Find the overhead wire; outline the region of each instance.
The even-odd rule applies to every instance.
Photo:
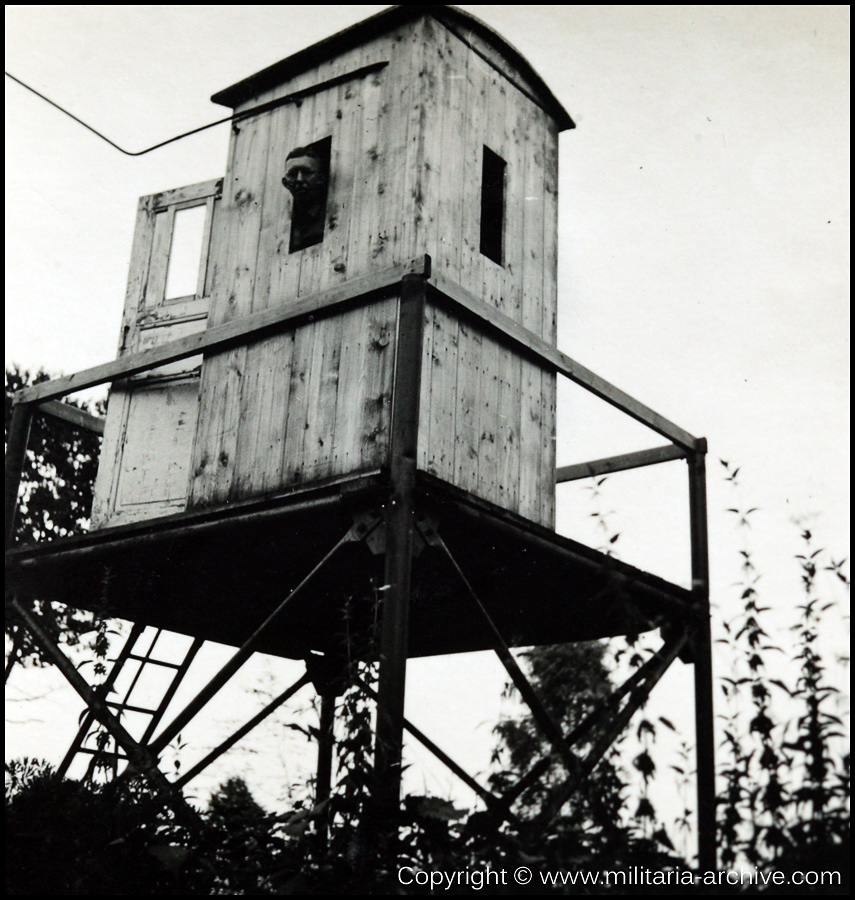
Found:
[[[384,60],[363,66],[355,70],[337,75],[325,81],[227,116],[157,143],[143,150],[137,151],[129,151],[122,147],[89,124],[17,77],[6,70],[3,74],[82,126],[115,149],[128,156],[138,157],[197,133],[227,122],[236,123],[245,119],[291,103],[300,103],[304,98],[321,90],[332,88],[347,81],[368,75],[386,67],[389,62]]]
[[[155,144],[143,150],[133,151],[125,149],[92,126],[62,106],[12,74],[7,71],[3,71],[6,76],[82,126],[115,149],[125,155],[132,157],[138,157],[197,133],[233,120],[236,116],[230,115],[190,130]]]

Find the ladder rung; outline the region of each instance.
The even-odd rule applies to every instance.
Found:
[[[183,664],[174,663],[161,660],[155,659],[140,655],[131,653],[127,658],[139,661],[144,663],[174,669],[180,669]]]
[[[77,752],[84,753],[91,755],[102,755],[106,757],[114,757],[121,760],[127,760],[128,758],[126,755],[112,751],[100,749],[84,747],[79,747]]]
[[[157,711],[152,709],[139,707],[115,701],[107,701],[107,705],[119,710],[150,715],[152,715]]]

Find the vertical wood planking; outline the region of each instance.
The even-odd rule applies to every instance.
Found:
[[[409,124],[411,108],[416,92],[418,45],[421,29],[418,23],[412,23],[386,37],[388,43],[384,50],[391,62],[390,71],[383,75],[385,87],[384,98],[380,111],[385,148],[377,148],[381,167],[378,171],[377,208],[369,201],[369,217],[362,226],[368,229],[368,253],[366,264],[373,269],[384,268],[411,256],[406,238],[411,235],[413,199],[407,188],[412,151],[409,144]],[[392,393],[392,377],[397,335],[398,299],[383,300],[365,308],[361,327],[363,360],[363,371],[354,405],[358,419],[358,458],[360,469],[387,464]],[[358,246],[365,246],[362,235]],[[376,209],[378,219],[371,221]],[[370,144],[366,130],[365,141]]]
[[[340,232],[345,277],[350,277],[366,266],[371,233],[377,222],[378,192],[382,179],[382,162],[377,147],[377,136],[371,129],[380,123],[380,106],[383,86],[373,78],[365,93],[367,108],[363,117],[349,115],[344,140],[352,148],[354,162],[347,183],[342,183],[343,204],[347,205],[347,222]],[[339,390],[335,402],[335,429],[332,452],[332,466],[336,474],[359,469],[361,452],[361,413],[367,353],[367,309],[361,307],[344,314],[339,372]]]
[[[360,364],[362,371],[353,405],[357,421],[357,449],[355,459],[358,469],[386,465],[388,461],[393,371],[397,334],[398,298],[375,302],[361,310],[360,333]],[[366,239],[363,230],[367,231],[368,256],[364,257],[357,250],[357,260],[363,259],[366,270],[386,267],[399,260],[404,249],[399,240],[400,233],[389,228],[409,216],[407,205],[401,196],[405,182],[402,157],[391,146],[386,154],[372,140],[370,124],[367,118],[362,132],[363,166],[377,156],[369,182],[377,179],[376,193],[369,190],[364,221],[361,211],[356,214],[359,222],[356,247],[366,247]],[[369,85],[368,89],[381,88],[383,100],[378,112],[378,119],[383,125],[382,135],[390,134],[386,126],[395,121],[403,125],[389,136],[406,146],[406,106],[398,108],[389,97],[394,85],[402,85],[400,100],[406,105],[413,92],[409,67],[411,60],[399,50],[414,43],[417,26],[411,25],[385,39],[401,47],[387,46],[386,50],[395,67],[393,72],[383,74],[382,84]],[[381,98],[374,96],[372,106]]]
[[[392,375],[396,349],[397,333],[398,299],[394,298],[377,302],[368,308],[366,344],[365,378],[363,384],[364,394],[359,398],[362,404],[360,413],[360,468],[369,468],[386,464],[388,457],[389,431],[392,395]]]
[[[542,311],[543,317],[542,338],[554,346],[557,338],[557,248],[558,226],[557,189],[558,163],[558,137],[554,123],[549,117],[541,113],[544,147],[544,180],[543,287]],[[554,476],[557,454],[557,376],[550,372],[542,372],[543,448],[541,463],[541,495],[543,502],[541,513],[541,522],[551,528],[555,525],[555,493]]]
[[[493,502],[499,502],[498,418],[499,414],[499,345],[492,337],[483,336],[481,347],[481,375],[480,379],[477,488],[479,495]],[[486,136],[484,143],[507,162],[509,149],[505,144],[504,116],[506,97],[505,86],[496,72],[484,70],[484,85]],[[494,307],[502,309],[505,277],[504,256],[508,242],[514,238],[509,232],[507,210],[508,201],[506,188],[502,227],[503,258],[500,264],[479,253],[484,299]]]
[[[248,314],[252,308],[265,184],[270,116],[262,116],[239,123],[238,133],[233,136],[233,151],[224,201],[224,245],[220,245],[225,261],[215,279],[209,323],[219,324]],[[191,479],[191,504],[196,506],[222,502],[228,499],[235,468],[241,412],[242,381],[247,352],[246,346],[205,359],[200,394],[200,413]]]
[[[348,264],[359,274],[377,265],[378,258],[385,261],[385,243],[377,239],[388,220],[390,160],[387,138],[390,83],[383,72],[372,75],[363,87],[364,113],[355,131],[353,142],[357,150],[357,164],[351,187],[351,219],[348,244]],[[378,349],[372,347],[372,323],[379,313],[376,306],[359,307],[345,315],[340,373],[341,389],[336,400],[336,428],[333,464],[336,472],[355,471],[367,465],[367,460],[378,459],[385,463],[385,452],[377,447],[378,437],[382,448],[383,411],[377,402],[381,390],[371,368],[377,357]]]
[[[348,278],[365,274],[373,269],[380,269],[391,263],[386,254],[386,242],[382,237],[386,232],[386,223],[400,211],[393,194],[395,185],[390,186],[390,167],[397,167],[399,163],[389,145],[390,93],[394,79],[388,79],[386,70],[370,75],[361,85],[363,112],[361,119],[354,117],[349,131],[353,134],[351,141],[356,151],[355,164],[351,173],[349,225],[346,244]]]
[[[440,197],[443,162],[443,118],[448,102],[448,84],[444,48],[447,41],[445,29],[427,18],[425,27],[423,68],[422,101],[424,109],[423,126],[426,130],[422,166],[424,208],[423,215],[424,251],[431,251],[440,241]],[[429,453],[431,388],[431,370],[434,358],[433,353],[434,323],[435,307],[425,302],[422,347],[422,359],[419,407],[421,411],[419,423],[418,467],[435,472],[435,468],[431,466]]]
[[[464,156],[460,147],[460,136],[466,132],[467,68],[468,58],[458,41],[443,27],[439,35],[438,76],[443,114],[441,121],[427,123],[441,133],[438,197],[436,202],[438,231],[436,243],[431,247],[433,263],[452,279],[460,281],[461,226],[464,197]],[[429,397],[422,407],[421,423],[424,438],[420,443],[420,452],[426,470],[451,482],[456,480],[455,455],[456,435],[458,353],[459,329],[456,317],[439,307],[431,304],[427,306],[431,314],[430,364],[423,369],[423,383],[428,387]]]
[[[519,274],[522,270],[523,248],[523,217],[524,205],[518,187],[523,169],[521,145],[523,141],[519,120],[519,106],[515,99],[515,92],[506,89],[504,114],[503,147],[508,166],[507,179],[506,214],[507,218],[504,267],[503,312],[515,321],[521,320],[521,287]],[[499,383],[497,443],[499,456],[497,502],[505,508],[519,512],[520,448],[521,359],[511,348],[500,345],[498,353]]]
[[[349,236],[359,205],[355,187],[362,175],[360,154],[365,80],[342,84],[330,92],[328,114],[333,125],[330,168],[331,178],[324,243],[326,247],[324,284],[347,280]],[[322,477],[340,473],[339,445],[336,435],[344,406],[340,401],[352,389],[347,380],[352,375],[346,363],[343,380],[342,359],[355,342],[356,336],[352,331],[352,322],[345,313],[321,324],[316,333],[324,343],[314,416],[309,419],[310,427],[305,434],[305,451],[310,465],[313,452],[316,457],[313,477]]]
[[[402,161],[405,180],[403,203],[399,211],[400,227],[392,254],[395,261],[413,257],[423,251],[419,241],[424,237],[421,222],[424,201],[421,170],[424,154],[424,104],[425,82],[424,68],[425,52],[423,37],[425,25],[424,21],[415,23],[409,36],[408,72],[402,92],[400,112],[406,132]]]
[[[330,475],[334,432],[342,331],[342,316],[334,316],[314,323],[314,346],[306,388],[309,401],[303,437],[302,455],[304,463],[303,481],[323,478]],[[335,89],[319,92],[315,97],[311,140],[315,141],[330,134],[334,124],[343,121],[336,118],[340,98],[349,109],[341,114],[361,118],[361,96],[362,80],[343,85],[343,96]],[[330,283],[329,275],[333,274],[332,264],[333,244],[330,240],[329,225],[326,221],[324,241],[302,252],[306,254],[301,269],[299,295],[304,296]],[[330,186],[327,219],[338,209],[335,198],[338,176],[345,174],[339,171]],[[342,142],[340,133],[333,135],[333,144]]]
[[[458,486],[474,492],[478,492],[478,465],[480,413],[481,350],[483,335],[475,326],[461,320],[458,325],[457,403],[455,446],[455,473]],[[464,150],[465,157],[463,189],[464,197],[462,221],[464,230],[463,236],[460,277],[461,283],[482,296],[483,292],[482,277],[483,269],[479,243],[480,190],[483,140],[465,141]],[[467,69],[467,98],[466,115],[469,122],[483,122],[486,115],[486,84],[483,68],[470,54]]]
[[[285,484],[296,484],[303,480],[305,470],[303,454],[304,433],[307,427],[311,402],[308,387],[315,347],[315,325],[311,323],[299,328],[294,332],[294,346],[290,379],[290,396],[283,447],[283,480]],[[299,297],[301,285],[311,280],[313,269],[308,256],[314,248],[308,248],[288,255],[288,264],[283,271],[284,278],[280,288],[282,298]],[[299,106],[295,145],[303,146],[314,139],[314,115],[317,95],[310,95]]]
[[[521,320],[524,326],[540,334],[542,329],[542,251],[543,229],[542,176],[542,143],[537,128],[537,120],[531,105],[527,104],[522,115],[524,126],[524,218]],[[542,396],[541,369],[530,361],[522,360],[520,444],[521,448],[519,510],[522,515],[539,521],[541,505],[540,491],[542,483],[541,467],[543,418],[541,406]]]
[[[271,134],[270,162],[268,166],[269,191],[266,204],[263,252],[260,259],[260,276],[264,281],[257,296],[260,308],[293,303],[297,296],[302,255],[289,253],[292,197],[281,183],[285,168],[285,159],[290,150],[308,141],[305,123],[306,111],[305,104],[281,107],[276,113],[276,124]],[[273,338],[263,349],[270,354],[269,423],[266,427],[268,452],[261,475],[263,491],[275,490],[285,484],[291,472],[285,461],[289,454],[294,457],[294,441],[288,444],[288,421],[296,421],[295,412],[300,411],[305,400],[301,390],[299,354],[304,346],[304,342],[298,347],[298,332],[289,331]],[[266,415],[268,410],[264,407],[259,410],[259,415]]]
[[[293,334],[288,332],[248,345],[241,394],[241,421],[234,478],[230,493],[235,498],[273,490],[279,486],[285,417],[290,394],[290,369],[293,350]],[[290,109],[282,108],[271,112],[268,133],[269,146],[266,162],[264,203],[262,208],[252,305],[253,312],[268,308],[271,303],[271,272],[282,252],[287,253],[288,229],[287,192],[280,182],[284,169],[284,160],[292,131]]]
[[[394,69],[389,74],[389,109],[388,184],[380,227],[371,236],[370,258],[374,267],[379,268],[390,266],[414,255],[408,240],[412,233],[413,204],[411,170],[409,166],[414,158],[409,145],[413,98],[416,91],[417,67],[421,54],[418,48],[420,29],[413,25],[391,37],[394,46],[390,48]]]
[[[94,488],[92,514],[92,529],[104,527],[108,520],[119,474],[125,422],[129,400],[129,391],[110,387],[110,391],[99,465]],[[151,197],[140,198],[137,210],[124,311],[118,351],[118,357],[129,351],[129,341],[135,328],[137,317],[144,305],[146,284],[151,256],[154,224],[150,210]]]

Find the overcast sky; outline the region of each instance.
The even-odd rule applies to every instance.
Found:
[[[787,609],[798,576],[791,558],[798,548],[796,517],[839,557],[848,554],[849,474],[848,132],[848,6],[465,6],[522,51],[575,119],[578,128],[562,135],[560,159],[559,346],[582,363],[710,443],[711,529],[714,599],[729,615],[739,539],[724,509],[735,504],[721,478],[720,456],[742,466],[745,502],[760,508],[752,538],[774,602]],[[111,358],[115,355],[137,196],[223,175],[228,136],[224,125],[136,160],[120,154],[7,79],[6,360],[64,374]],[[225,114],[209,102],[210,94],[384,7],[378,6],[6,6],[6,67],[126,148],[137,150]],[[660,472],[614,476],[604,488],[624,558],[683,583],[688,573],[683,463],[671,463]],[[558,449],[561,464],[663,443],[573,390],[561,388]],[[559,489],[559,527],[596,542],[584,492]],[[457,660],[412,681],[436,687],[441,673],[479,672],[479,661]],[[459,713],[486,723],[499,704],[485,695]],[[417,696],[435,733],[448,717],[448,708],[431,710],[427,689]],[[470,681],[489,693],[498,682],[491,664]],[[469,762],[485,766],[482,739]]]

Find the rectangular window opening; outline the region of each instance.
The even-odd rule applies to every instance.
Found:
[[[503,266],[503,244],[505,205],[505,182],[506,164],[504,160],[484,145],[483,153],[481,199],[480,250],[482,255]]]
[[[196,295],[197,294],[206,216],[206,205],[201,205],[177,210],[175,214],[169,255],[165,294],[165,299],[169,300]]]
[[[297,189],[288,188],[292,194],[292,210],[289,252],[293,253],[321,243],[324,237],[328,193],[331,147],[331,136],[290,152],[286,164],[286,179],[290,179]],[[315,177],[318,183],[307,189],[298,187],[298,179],[307,177]]]

